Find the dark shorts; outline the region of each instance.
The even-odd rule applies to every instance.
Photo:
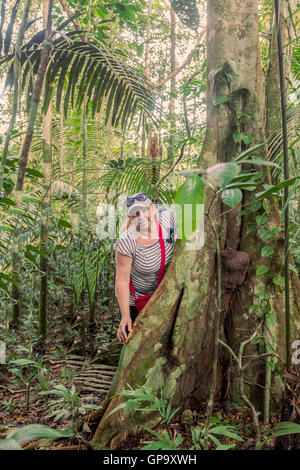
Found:
[[[131,305],[129,306],[130,308],[130,315],[132,323],[132,326],[137,317],[139,313],[136,307]],[[126,326],[125,330],[127,335],[129,334],[129,332],[127,326]]]

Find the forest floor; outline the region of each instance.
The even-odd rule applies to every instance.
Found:
[[[104,313],[101,317],[101,323],[94,330],[92,334],[81,329],[82,312],[65,320],[67,327],[61,328],[61,316],[57,308],[49,315],[49,335],[42,349],[33,348],[32,360],[44,368],[19,364],[18,360],[28,357],[26,341],[28,324],[21,328],[22,334],[14,334],[10,339],[7,354],[9,360],[17,360],[17,364],[11,363],[0,366],[0,439],[4,439],[13,429],[32,424],[43,424],[56,429],[76,428],[75,437],[66,438],[53,441],[42,440],[25,442],[22,446],[24,450],[42,449],[65,450],[93,450],[91,439],[98,423],[93,417],[93,410],[98,409],[105,398],[116,366],[121,347],[115,338],[116,329],[119,322],[117,314],[113,324],[110,312]],[[213,415],[214,425],[231,426],[243,441],[233,440],[229,437],[217,436],[223,444],[235,444],[234,449],[253,449],[255,445],[255,438],[252,425],[252,417],[247,407],[235,403],[225,406],[215,406]],[[179,448],[187,450],[193,448],[192,430],[197,427],[204,428],[206,416],[206,405],[197,410],[178,410],[168,425],[159,425],[153,429],[160,435],[167,431],[169,438],[174,441],[179,434],[183,437],[183,441]],[[157,439],[147,431],[142,428],[137,434],[128,436],[119,446],[118,450],[138,450]],[[61,384],[67,391],[65,396],[50,394],[41,394],[41,387],[48,391]],[[273,418],[270,425],[262,426],[262,430],[267,431],[275,422]],[[264,447],[268,449],[275,448],[272,440]],[[105,363],[104,369],[100,369],[99,361]],[[53,410],[57,415],[48,416]],[[84,338],[83,342],[77,339]],[[53,407],[49,409],[51,402]]]

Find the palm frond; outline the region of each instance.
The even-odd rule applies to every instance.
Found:
[[[20,0],[16,0],[16,1],[12,9],[12,11],[9,24],[8,25],[4,42],[4,53],[7,54],[8,54],[11,42],[14,26],[18,8],[19,6]]]
[[[269,159],[274,162],[281,164],[283,160],[283,140],[282,129],[280,125],[269,137],[268,139]],[[300,105],[296,105],[298,106],[294,106],[287,111],[287,131],[289,143],[290,147],[296,144],[299,139],[300,106]],[[274,168],[272,171],[274,174],[279,172],[279,169]]]
[[[151,86],[147,78],[137,71],[134,67],[129,64],[129,59],[124,59],[124,55],[113,53],[104,43],[96,42],[90,43],[72,40],[80,33],[72,31],[53,40],[51,58],[46,77],[46,91],[44,105],[44,111],[48,106],[55,87],[56,91],[56,109],[60,109],[61,100],[64,99],[64,112],[66,116],[69,104],[73,107],[80,107],[85,97],[91,104],[92,117],[105,106],[106,124],[109,120],[113,126],[121,125],[122,128],[126,128],[134,112],[139,108],[145,113],[156,123],[155,112],[160,111],[158,103],[158,96]],[[21,62],[23,73],[22,81],[23,89],[30,78],[30,71],[37,72],[41,56],[41,46],[44,36],[44,30],[33,37],[29,43],[22,48]],[[13,82],[13,64],[11,64],[6,81],[7,86]],[[12,55],[0,59],[0,65],[13,59]],[[67,90],[62,99],[62,92],[66,82]]]
[[[296,80],[299,80],[300,76],[300,49],[299,38],[297,39],[296,37],[295,42],[293,45],[292,52],[291,71]]]
[[[155,173],[153,176],[153,166],[160,166],[161,173],[165,172],[170,168],[165,162],[154,162],[143,159],[131,160],[126,166],[126,162],[123,167],[114,166],[107,170],[107,172],[98,179],[99,188],[106,194],[110,193],[116,195],[112,197],[112,202],[122,192],[134,193],[139,191],[143,191],[151,198],[155,198],[155,186],[156,180]],[[167,185],[163,184],[160,187],[159,202],[166,203],[171,203],[173,194]]]
[[[14,235],[18,229],[20,233],[20,237],[25,245],[37,237],[40,231],[40,215],[41,195],[37,192],[24,196],[20,207],[11,206],[6,211],[6,217],[1,220],[0,230],[1,234],[0,255],[0,266],[3,268],[10,264],[12,252],[12,244],[16,241]]]

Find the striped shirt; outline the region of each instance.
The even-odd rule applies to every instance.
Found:
[[[161,261],[161,252],[159,239],[150,245],[138,245],[134,233],[133,228],[131,227],[124,231],[114,245],[119,252],[134,259],[133,260],[130,274],[133,284],[136,297],[153,294],[157,286],[159,272]],[[174,238],[177,232],[176,219],[174,209],[163,209],[159,214],[158,220],[161,226],[165,245],[165,264],[164,275],[170,262],[175,243]],[[135,305],[133,297],[130,293],[130,298],[129,305]]]

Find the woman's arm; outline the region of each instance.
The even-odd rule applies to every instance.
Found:
[[[126,326],[128,327],[128,331],[131,331],[132,327],[129,306],[129,288],[130,274],[132,263],[132,258],[128,256],[122,254],[116,249],[116,271],[115,286],[116,294],[120,308],[122,318],[120,324],[117,335],[118,341],[125,341],[127,337],[126,330]]]

